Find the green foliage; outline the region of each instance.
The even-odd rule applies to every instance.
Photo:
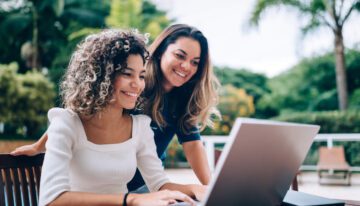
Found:
[[[28,44],[28,55],[22,56],[27,58],[22,60],[24,60],[29,70],[34,65],[32,59],[34,55],[42,58],[39,58],[36,68],[40,65],[46,66],[49,62],[48,55],[40,55],[49,52],[49,48],[44,41],[44,36],[54,31],[51,30],[56,29],[53,25],[49,26],[49,22],[55,23],[55,21],[63,11],[63,0],[49,1],[42,1],[28,0],[20,3],[18,8],[2,13],[3,21],[0,25],[1,30],[0,34],[7,43],[3,49],[14,48],[19,49],[24,45]],[[39,28],[43,28],[46,25],[48,33],[38,33]],[[20,54],[19,50],[14,50],[12,55],[18,55]],[[39,19],[41,18],[45,18],[40,23]],[[1,59],[0,60],[2,62],[8,62]],[[11,27],[11,30],[7,29]],[[14,59],[9,60],[13,61]]]
[[[4,63],[17,62],[17,64],[1,65],[1,74],[0,91],[3,96],[0,99],[1,106],[0,111],[0,122],[6,122],[6,129],[13,133],[20,132],[24,133],[23,126],[28,127],[28,134],[33,133],[40,127],[46,125],[46,112],[54,103],[54,92],[59,90],[39,73],[26,73],[29,69],[26,64],[33,54],[34,37],[37,33],[37,43],[41,66],[48,70],[51,81],[55,83],[56,87],[67,66],[74,48],[86,35],[97,32],[109,26],[136,27],[142,31],[151,33],[153,38],[161,32],[170,22],[163,11],[158,10],[152,2],[147,0],[116,1],[108,0],[45,0],[41,1],[33,0],[25,0],[15,4],[10,2],[8,6],[3,6],[8,3],[0,3],[0,62]],[[110,18],[116,19],[107,25],[105,19],[111,12]],[[55,99],[58,106],[60,99]],[[17,72],[21,73],[26,75],[18,75]],[[129,7],[121,7],[126,4]]]
[[[168,147],[166,153],[166,158],[164,162],[165,166],[165,167],[169,168],[180,167],[189,167],[189,165],[188,164],[182,165],[180,164],[184,164],[187,161],[184,153],[182,147],[183,146],[179,143],[177,138],[173,138]]]
[[[12,63],[8,65],[0,65],[0,91],[1,95],[0,102],[0,122],[7,122],[11,121],[12,116],[12,112],[10,109],[17,101],[16,97],[19,92],[20,88],[19,89],[19,84],[17,84],[16,72],[18,68],[17,64],[16,63]]]
[[[150,34],[150,41],[154,40],[156,36],[160,34],[161,31],[171,23],[171,20],[168,19],[165,12],[157,9],[155,5],[148,0],[112,0],[111,7],[110,15],[106,19],[106,23],[109,27],[124,28],[137,28],[142,32]]]
[[[27,42],[33,42],[35,27],[38,31],[38,38],[37,42],[39,49],[39,54],[41,65],[50,69],[54,67],[53,63],[61,63],[61,67],[65,68],[69,60],[70,55],[77,42],[73,43],[68,41],[67,36],[73,32],[85,27],[97,27],[99,28],[104,26],[104,18],[108,13],[109,5],[108,1],[94,0],[77,0],[36,1],[28,0],[21,2],[18,6],[8,10],[0,10],[0,38],[1,42],[0,53],[0,62],[7,63],[15,61],[20,65],[19,72],[25,72],[29,69],[24,64],[24,60],[20,55],[20,48]],[[35,13],[39,20],[34,24],[33,18]],[[63,60],[57,60],[58,56]]]
[[[33,31],[35,27],[33,20],[33,11],[36,11],[38,18],[37,22],[39,55],[42,67],[48,68],[52,80],[57,84],[64,70],[67,66],[71,55],[77,44],[86,36],[92,33],[95,33],[106,27],[135,27],[144,32],[149,32],[152,38],[156,37],[170,22],[167,18],[165,12],[158,10],[154,4],[147,0],[133,0],[129,1],[109,0],[72,0],[40,1],[26,0],[16,6],[13,6],[8,9],[0,9],[0,40],[1,44],[0,49],[0,62],[7,63],[14,61],[18,62],[19,68],[18,72],[24,73],[30,69],[25,64],[31,57],[34,50],[28,48],[26,58],[21,58],[20,51],[25,44],[29,44],[33,39]],[[106,17],[113,20],[107,25],[105,21]],[[129,5],[126,7],[120,7],[124,5]]]
[[[245,69],[233,69],[226,67],[220,68],[222,67],[215,67],[215,73],[222,85],[230,84],[238,88],[244,89],[248,95],[252,96],[256,108],[255,112],[252,116],[260,118],[271,116],[275,116],[274,112],[259,107],[259,100],[264,96],[269,93],[270,93],[270,89],[268,87],[268,79],[265,75],[252,72]]]
[[[355,5],[355,7],[354,8],[358,11],[360,11],[360,1],[358,1]]]
[[[322,56],[305,59],[291,69],[284,73],[269,80],[268,83],[271,92],[265,95],[258,101],[256,109],[259,109],[265,111],[271,111],[275,116],[280,113],[287,113],[297,111],[320,111],[333,110],[337,109],[338,101],[337,96],[334,58],[332,53],[329,53]],[[359,106],[359,101],[354,93],[360,86],[360,76],[358,75],[360,72],[360,51],[350,50],[346,52],[348,84],[348,91],[350,95],[350,104],[353,109]]]
[[[27,128],[27,136],[33,136],[38,133],[40,128],[46,126],[47,120],[47,110],[53,106],[53,100],[55,96],[54,86],[43,74],[36,72],[29,72],[25,74],[16,74],[17,66],[15,63],[8,65],[0,65],[0,90],[2,94],[0,98],[1,107],[0,112],[1,117],[0,121],[3,122],[13,130],[6,133],[14,134],[20,132],[24,126]]]
[[[111,7],[110,14],[111,15],[106,18],[106,24],[111,27],[125,28],[134,27],[140,24],[140,19],[136,17],[140,16],[141,12],[142,0],[112,0],[111,3]]]
[[[317,124],[321,126],[320,133],[360,133],[360,111],[356,110],[350,110],[345,112],[337,111],[315,112],[308,113],[304,112],[299,113],[285,114],[275,118],[276,120],[294,122],[306,123],[313,124]]]
[[[157,8],[150,0],[143,0],[142,11],[142,25],[140,26],[140,30],[144,32],[146,32],[150,34],[150,41],[152,42],[161,32],[163,30],[170,25],[173,21],[172,19],[168,19],[167,15],[166,17],[166,12],[158,9]]]
[[[352,109],[360,109],[360,88],[359,88],[355,90],[352,94],[350,98],[350,104],[349,108]]]
[[[254,25],[258,25],[260,20],[260,19],[265,11],[270,8],[280,6],[278,5],[283,5],[297,8],[300,7],[300,2],[297,0],[257,0],[254,6],[254,8],[251,14],[250,21],[249,19],[250,24]]]
[[[349,50],[346,54],[345,59],[346,57],[346,63],[348,84],[348,89],[350,96],[358,89],[360,88],[360,74],[359,76],[360,68],[360,51],[358,50]],[[350,104],[352,104],[351,100],[350,99]]]
[[[343,29],[351,14],[358,10],[360,0],[346,0],[348,1],[340,0],[287,0],[271,0],[267,1],[263,0],[257,0],[255,4],[250,18],[249,23],[257,26],[262,16],[267,9],[274,7],[286,7],[294,9],[305,19],[302,29],[304,35],[319,28],[324,27],[333,32],[335,41],[334,42],[334,51],[337,57],[336,60],[336,75],[337,93],[339,101],[338,107],[342,110],[348,109],[348,92],[346,88],[347,84],[347,79],[343,76],[346,72],[346,66],[344,62],[340,60],[344,56]]]
[[[263,95],[270,91],[267,87],[267,78],[265,75],[252,72],[245,69],[232,69],[228,67],[222,67],[224,68],[216,67],[215,67],[214,72],[215,70],[215,73],[222,85],[230,84],[237,88],[240,88],[245,89],[248,94],[254,97],[255,102]]]
[[[355,10],[360,11],[360,0],[347,0],[348,2],[344,3],[344,1],[332,0],[333,1],[315,0],[257,0],[254,5],[249,21],[250,25],[257,26],[264,15],[266,11],[272,8],[279,8],[284,7],[293,9],[295,11],[299,12],[304,19],[306,19],[305,23],[301,29],[305,34],[315,30],[323,26],[333,29],[336,25],[342,27],[347,20],[348,16]],[[328,11],[334,11],[334,14],[332,14]],[[347,4],[351,6],[343,6]]]
[[[298,113],[289,114],[280,116],[275,118],[277,120],[282,121],[303,123],[312,124],[316,124],[321,126],[320,133],[360,133],[360,110],[350,110],[345,112],[335,111],[324,112]],[[346,158],[352,166],[353,165],[360,166],[360,158],[359,154],[360,150],[360,142],[345,142],[340,144],[345,146]],[[325,145],[323,144],[315,143],[312,148],[311,152],[306,161],[311,164],[316,164],[317,154],[317,148],[321,145]]]
[[[50,74],[54,79],[55,83],[59,80],[59,76],[55,74],[63,73],[56,70],[64,70],[67,66],[71,55],[76,46],[85,36],[99,31],[100,29],[105,27],[105,17],[109,14],[110,4],[110,0],[65,0],[65,4],[63,14],[56,23],[56,24],[59,29],[59,34],[61,34],[61,38],[58,38],[57,35],[51,34],[48,37],[49,40],[53,42],[49,44],[57,46],[57,50],[53,50],[54,56],[49,66],[50,70]],[[41,31],[45,31],[47,30],[39,30]]]
[[[239,117],[247,117],[253,114],[255,109],[254,108],[253,97],[248,95],[244,89],[238,89],[231,85],[226,85],[221,88],[220,95],[220,102],[218,106],[222,116],[222,120],[216,121],[213,130],[208,129],[203,132],[203,134],[210,135],[208,134],[224,135],[229,133],[236,118]]]

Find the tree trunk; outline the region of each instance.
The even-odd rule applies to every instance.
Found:
[[[342,110],[346,110],[347,108],[348,101],[347,82],[344,53],[344,46],[343,41],[342,30],[340,27],[335,33],[334,31],[335,39],[335,50],[336,70],[336,80],[338,95],[339,109]]]
[[[33,26],[32,37],[32,50],[33,48],[32,55],[32,69],[35,70],[39,70],[40,68],[39,54],[38,37],[38,14],[34,4],[33,2],[32,11]]]

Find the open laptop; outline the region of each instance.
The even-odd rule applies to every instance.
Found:
[[[229,136],[229,139],[219,159],[218,163],[204,199],[199,205],[213,206],[224,205],[228,206],[249,205],[281,205],[295,175],[303,161],[320,127],[317,125],[312,125],[261,120],[246,118],[238,118],[235,123]],[[176,205],[186,205],[184,203]]]

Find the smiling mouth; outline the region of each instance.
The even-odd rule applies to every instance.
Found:
[[[122,93],[123,93],[128,96],[135,98],[139,97],[138,96],[138,94],[136,93],[131,92],[127,92],[123,91]]]
[[[183,78],[187,77],[185,76],[187,75],[183,73],[176,70],[174,70],[174,74],[175,73],[179,76]]]

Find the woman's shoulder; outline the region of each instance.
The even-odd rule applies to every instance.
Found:
[[[145,115],[141,114],[143,115],[131,115],[133,120],[133,126],[132,130],[133,138],[136,139],[140,138],[141,136],[143,139],[144,135],[146,137],[149,133],[151,137],[153,134],[150,126],[151,120],[151,119],[149,116]]]
[[[50,138],[50,135],[54,141],[58,143],[64,141],[69,142],[75,140],[75,138],[79,133],[81,130],[81,121],[78,115],[73,111],[69,109],[59,108],[53,108],[48,111],[48,116],[50,123],[49,127],[47,131],[47,132]]]
[[[136,123],[136,124],[141,126],[150,125],[151,119],[149,116],[142,114],[135,114],[137,115],[132,114],[131,116],[132,116],[134,123]]]
[[[77,114],[73,111],[69,109],[59,108],[53,108],[48,111],[48,118],[50,122],[54,121],[55,120],[63,120],[67,122],[75,122],[79,118]]]

